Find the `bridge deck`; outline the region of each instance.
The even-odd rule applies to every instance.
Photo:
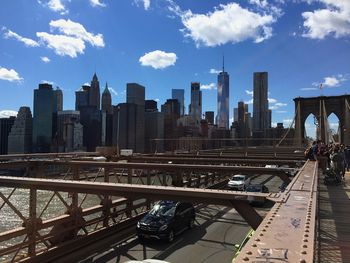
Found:
[[[345,182],[338,186],[332,185],[324,185],[322,175],[319,180],[319,212],[318,214],[319,218],[318,241],[318,252],[317,254],[319,263],[330,262],[350,262],[350,182],[350,173],[348,172],[345,177]]]

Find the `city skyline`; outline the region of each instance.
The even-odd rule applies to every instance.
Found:
[[[199,81],[203,92],[203,111],[216,111],[216,79],[220,68],[222,53],[225,53],[225,69],[231,75],[230,100],[230,124],[232,120],[232,110],[240,100],[251,104],[253,85],[251,74],[258,71],[269,71],[269,97],[270,107],[273,111],[273,123],[282,122],[286,124],[294,117],[294,104],[292,99],[299,96],[338,95],[348,92],[349,61],[342,55],[349,51],[349,33],[346,22],[343,28],[333,27],[334,20],[327,24],[329,28],[318,27],[313,22],[319,8],[332,15],[343,14],[347,20],[346,12],[350,7],[345,3],[326,4],[323,0],[283,4],[279,1],[249,1],[242,3],[231,1],[202,1],[200,6],[194,0],[183,3],[172,1],[150,1],[148,6],[141,1],[121,1],[117,3],[105,0],[96,5],[89,2],[58,1],[62,6],[49,5],[54,1],[7,1],[0,12],[1,40],[0,84],[3,95],[0,100],[1,112],[8,110],[17,111],[20,106],[28,106],[33,110],[33,91],[42,81],[51,82],[62,89],[64,94],[64,109],[74,109],[74,92],[90,79],[95,71],[102,83],[109,82],[113,105],[124,102],[126,83],[136,82],[146,87],[146,99],[153,99],[164,103],[171,95],[171,89],[185,89],[185,107],[190,103],[190,83]],[[216,15],[223,17],[222,27],[228,29],[226,36],[217,25]],[[195,21],[212,23],[213,28],[197,28]],[[250,33],[240,21],[249,21],[254,27]],[[50,42],[53,37],[67,40],[65,50],[60,41]],[[235,32],[230,29],[231,21],[243,31]],[[217,38],[211,38],[214,31]],[[17,17],[11,16],[16,11]],[[321,82],[324,89],[319,89]]]

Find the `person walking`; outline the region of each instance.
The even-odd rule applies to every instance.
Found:
[[[337,182],[341,182],[342,175],[344,162],[344,159],[342,155],[339,151],[340,151],[340,147],[338,146],[336,146],[333,151],[332,155],[331,156],[332,163],[332,167],[334,171],[336,176]]]
[[[350,145],[347,145],[347,146],[344,151],[345,155],[346,168],[346,172],[347,170],[349,173],[350,169]]]

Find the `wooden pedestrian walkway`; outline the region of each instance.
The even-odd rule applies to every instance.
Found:
[[[330,263],[328,262],[336,263],[341,262],[350,263],[350,173],[348,172],[345,177],[345,181],[338,185],[325,185],[323,182],[323,176],[319,176],[318,195],[318,225],[317,234],[318,236],[316,246],[316,258],[315,262],[322,263]]]

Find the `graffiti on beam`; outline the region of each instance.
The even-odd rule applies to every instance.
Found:
[[[290,221],[291,219],[291,224],[295,229],[300,227],[301,219],[302,218],[291,218]]]

